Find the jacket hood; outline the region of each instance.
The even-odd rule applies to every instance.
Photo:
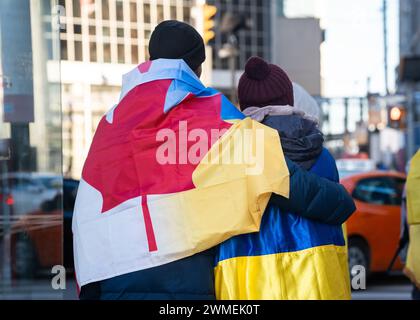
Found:
[[[299,111],[304,112],[308,116],[310,116],[315,119],[319,126],[323,125],[322,124],[322,110],[315,99],[301,86],[297,83],[293,83],[294,103],[294,108]]]
[[[280,136],[281,141],[284,154],[291,160],[297,163],[307,170],[311,168],[318,158],[322,151],[324,139],[323,135],[316,125],[316,123],[297,114],[293,114],[291,115],[270,115],[264,118],[262,123],[278,131]]]

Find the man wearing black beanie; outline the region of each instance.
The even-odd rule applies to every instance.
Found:
[[[150,60],[155,60],[160,58],[173,59],[183,59],[199,78],[201,74],[201,64],[206,60],[204,42],[200,34],[193,27],[186,23],[174,20],[167,20],[159,24],[154,30],[150,38],[149,47]]]

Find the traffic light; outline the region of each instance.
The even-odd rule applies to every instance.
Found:
[[[402,106],[389,106],[388,109],[388,126],[395,129],[405,129],[406,127],[406,111],[404,107]]]
[[[203,7],[203,20],[204,18],[203,25],[203,37],[205,44],[206,44],[215,37],[215,33],[213,29],[215,27],[214,16],[216,15],[217,11],[217,7],[212,5],[207,5],[206,3]]]

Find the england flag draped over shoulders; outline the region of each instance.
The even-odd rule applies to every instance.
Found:
[[[244,116],[220,93],[204,86],[183,60],[158,59],[141,64],[124,76],[120,101],[100,121],[84,166],[75,205],[73,220],[74,255],[77,282],[79,286],[171,262],[210,248],[235,235],[258,231],[262,215],[272,192],[288,197],[289,189],[289,175],[277,132]]]

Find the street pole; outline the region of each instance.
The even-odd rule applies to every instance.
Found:
[[[0,220],[0,223],[2,223],[3,234],[2,259],[2,278],[1,282],[3,287],[6,288],[10,287],[11,283],[12,276],[11,263],[11,217],[10,206],[6,204],[6,202],[2,200],[1,206],[1,210],[3,214],[3,221]],[[9,192],[9,188],[6,174],[8,171],[6,159],[0,161],[2,165],[1,170],[2,183],[4,194],[5,195]]]
[[[359,116],[360,118],[360,124],[364,123],[363,122],[364,116],[364,107],[363,102],[364,104],[364,98],[361,97],[359,100],[360,112]]]
[[[229,60],[231,76],[231,102],[235,104],[236,98],[236,73],[237,47],[237,39],[236,35],[232,34],[229,37],[229,42],[232,47],[232,53],[230,56]]]
[[[411,159],[411,157],[415,154],[416,150],[415,149],[415,143],[414,120],[414,113],[415,103],[414,99],[415,85],[414,83],[408,83],[406,88],[407,88],[406,95],[407,93],[407,159]]]
[[[229,59],[230,70],[231,74],[231,90],[230,99],[232,103],[234,103],[236,99],[236,56],[232,55]]]
[[[349,102],[348,98],[344,98],[344,102],[345,114],[344,120],[345,134],[348,134],[349,132],[348,128],[349,120]]]
[[[384,56],[384,72],[385,90],[387,96],[389,94],[388,81],[388,42],[387,21],[387,0],[383,0],[383,36]]]

